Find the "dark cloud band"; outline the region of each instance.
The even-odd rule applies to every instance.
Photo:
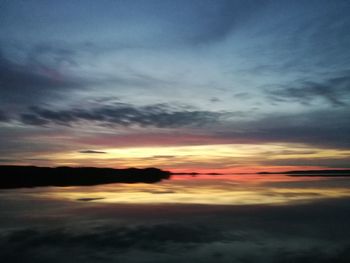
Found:
[[[307,105],[315,99],[321,98],[333,106],[348,106],[346,101],[350,96],[350,75],[342,76],[331,78],[323,82],[303,81],[305,82],[300,83],[298,87],[292,86],[283,87],[277,90],[268,91],[268,95],[272,97],[270,98],[275,101],[297,101],[305,105]]]
[[[161,104],[138,107],[129,104],[119,103],[115,103],[114,105],[102,106],[90,109],[81,109],[75,108],[67,110],[51,110],[39,107],[31,107],[28,113],[21,114],[20,119],[24,124],[35,125],[40,126],[54,124],[68,126],[76,124],[83,121],[94,122],[104,125],[139,126],[143,127],[152,126],[160,128],[173,128],[187,126],[199,126],[210,123],[214,123],[225,115],[224,113],[216,112],[181,109],[177,109],[165,104]]]

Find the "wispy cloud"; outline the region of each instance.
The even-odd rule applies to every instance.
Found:
[[[350,75],[343,75],[345,76],[335,77],[322,82],[306,81],[299,83],[295,83],[294,86],[290,85],[286,86],[282,86],[281,88],[269,91],[268,90],[268,94],[272,100],[287,101],[296,101],[301,103],[305,105],[309,105],[311,103],[316,99],[322,99],[327,102],[333,106],[340,106],[344,107],[347,106],[347,102],[350,98]]]
[[[258,119],[239,122],[234,122],[228,125],[229,128],[224,128],[215,132],[218,137],[227,138],[231,138],[232,142],[245,143],[283,142],[296,143],[302,143],[321,146],[325,147],[346,148],[350,146],[350,123],[349,118],[350,112],[341,108],[337,108],[331,111],[329,110],[322,110],[290,114],[277,113],[273,113]],[[240,130],[233,129],[238,126]]]
[[[9,120],[8,116],[2,111],[0,109],[0,122],[5,122]]]
[[[108,153],[103,151],[89,150],[83,150],[79,151],[79,153],[90,154],[104,154]]]
[[[21,115],[20,119],[23,123],[31,125],[47,125],[54,124],[67,126],[77,124],[84,121],[94,122],[102,125],[139,126],[143,127],[152,126],[160,128],[171,128],[189,126],[199,126],[216,122],[225,116],[225,113],[205,111],[174,107],[167,104],[162,104],[143,106],[138,107],[130,104],[120,103],[115,103],[112,105],[101,106],[90,109],[73,108],[66,110],[54,110],[38,107],[31,107],[28,112]]]
[[[62,98],[63,93],[69,91],[82,87],[82,84],[70,77],[63,74],[56,68],[41,64],[34,60],[29,61],[32,63],[25,63],[23,64],[12,61],[3,56],[0,49],[0,78],[1,82],[0,101],[3,105],[14,107],[14,106],[18,107],[31,105],[40,102],[45,102],[48,100],[53,100],[58,98]]]

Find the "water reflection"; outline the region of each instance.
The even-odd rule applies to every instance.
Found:
[[[350,186],[348,178],[307,177],[293,177],[282,175],[260,175],[253,174],[249,175],[237,175],[215,176],[206,175],[192,176],[175,176],[171,179],[157,184],[112,184],[87,187],[47,188],[44,190],[40,190],[40,195],[47,198],[68,200],[73,201],[85,201],[102,203],[151,204],[157,203],[162,204],[176,203],[181,204],[213,204],[232,205],[288,203],[310,201],[317,199],[341,197],[345,197],[350,196]]]
[[[214,262],[271,262],[275,263],[294,262],[350,262],[350,227],[349,222],[350,208],[349,204],[350,196],[349,178],[303,177],[290,177],[283,175],[267,175],[211,176],[204,175],[195,177],[189,176],[179,176],[157,184],[114,184],[84,187],[44,187],[21,189],[0,190],[0,257],[3,262],[23,262],[27,263],[46,262],[68,263],[81,262],[93,263],[98,262],[132,262],[136,263],[193,262],[209,263]]]

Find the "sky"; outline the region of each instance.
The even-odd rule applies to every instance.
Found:
[[[139,167],[154,166],[175,171],[248,171],[335,168],[350,168],[350,16],[350,2],[341,0],[327,1],[251,1],[168,0],[130,1],[82,1],[0,0],[0,164],[26,164],[48,166],[68,165],[75,166]]]

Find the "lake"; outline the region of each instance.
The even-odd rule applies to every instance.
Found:
[[[245,174],[243,175],[176,175],[155,184],[111,184],[81,187],[46,187],[0,190],[0,257],[6,262],[204,262],[350,262],[350,179],[343,177],[304,177],[298,176]]]

